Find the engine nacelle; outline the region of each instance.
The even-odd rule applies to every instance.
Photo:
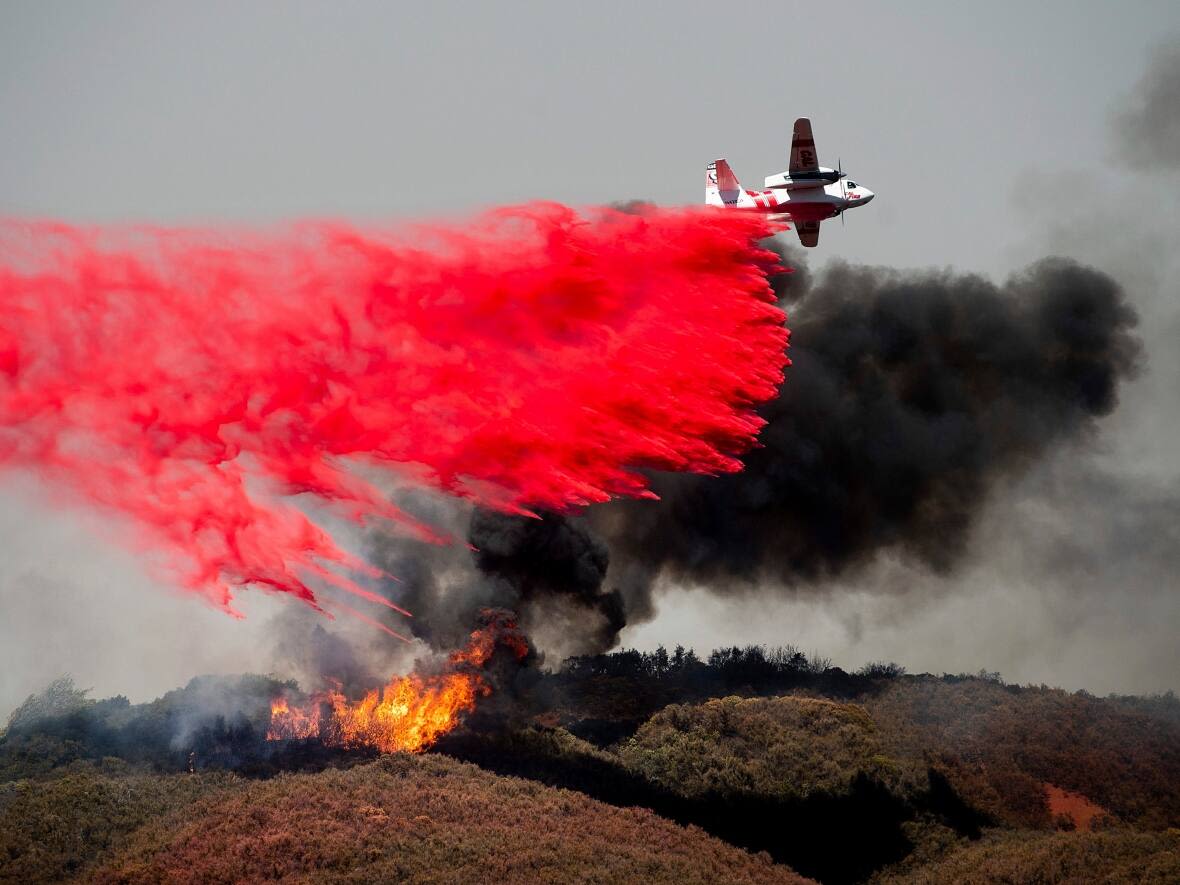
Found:
[[[820,166],[816,172],[798,172],[794,174],[783,172],[766,177],[764,181],[764,187],[768,189],[791,189],[812,187],[835,182],[846,176],[842,171]]]

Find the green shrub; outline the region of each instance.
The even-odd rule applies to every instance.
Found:
[[[631,740],[621,746],[618,754],[628,768],[685,796],[745,794],[784,799],[803,798],[817,791],[837,794],[845,791],[861,775],[896,786],[918,783],[919,770],[887,755],[874,722],[861,706],[811,698],[790,696],[775,698],[722,698],[695,705],[671,705],[646,722]]]

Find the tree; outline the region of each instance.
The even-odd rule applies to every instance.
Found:
[[[653,656],[653,664],[654,674],[657,678],[661,678],[668,673],[670,665],[668,655],[664,647],[660,644],[657,648]]]
[[[10,715],[7,726],[9,731],[31,725],[45,718],[62,716],[80,709],[94,702],[86,700],[90,689],[77,689],[71,676],[62,676],[52,681],[39,694],[32,694]]]
[[[868,663],[861,668],[858,672],[859,675],[872,679],[895,679],[905,674],[905,668],[897,663],[877,661]]]

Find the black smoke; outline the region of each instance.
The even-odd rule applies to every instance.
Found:
[[[942,573],[951,570],[963,555],[980,509],[1000,480],[1018,475],[1056,446],[1084,438],[1116,405],[1118,384],[1136,368],[1139,346],[1131,331],[1137,319],[1120,288],[1108,275],[1065,259],[1045,259],[998,285],[978,276],[947,271],[910,272],[835,263],[814,278],[804,270],[779,278],[779,292],[791,315],[793,363],[778,399],[763,409],[768,423],[741,473],[720,477],[657,475],[652,480],[661,502],[618,502],[593,510],[587,517],[613,553],[612,576],[623,592],[629,618],[651,611],[651,583],[662,574],[719,592],[812,586],[853,572],[887,551]]]
[[[537,517],[513,516],[440,499],[433,501],[429,510],[406,507],[436,525],[444,525],[467,544],[438,545],[376,532],[369,538],[369,556],[376,565],[397,578],[386,587],[390,597],[415,614],[412,620],[399,620],[396,629],[408,630],[438,650],[450,650],[462,644],[487,608],[515,612],[529,636],[541,631],[560,634],[559,650],[563,654],[595,653],[612,648],[625,621],[621,596],[602,587],[610,558],[606,547],[581,519],[546,512]]]
[[[526,626],[538,614],[549,617],[564,616],[579,632],[578,650],[601,651],[612,647],[626,622],[621,595],[615,590],[604,592],[603,585],[610,559],[606,546],[580,521],[553,514],[544,514],[539,518],[509,516],[478,508],[472,515],[468,539],[474,549],[475,563],[485,578],[497,588],[497,598],[507,607],[524,613]]]
[[[779,397],[762,410],[767,423],[740,473],[717,477],[656,473],[651,482],[661,501],[618,501],[575,516],[519,517],[477,509],[450,516],[457,528],[465,519],[468,549],[377,537],[372,548],[378,565],[401,578],[392,595],[416,614],[411,629],[439,648],[460,644],[481,609],[489,606],[516,611],[530,637],[544,631],[563,637],[562,653],[593,653],[611,648],[625,625],[653,614],[652,588],[661,575],[719,592],[775,592],[813,586],[855,573],[886,553],[947,574],[962,560],[981,509],[1000,483],[1023,473],[1057,447],[1084,440],[1116,405],[1119,384],[1136,370],[1139,353],[1135,314],[1110,276],[1067,259],[1043,259],[999,285],[980,276],[945,271],[900,271],[837,262],[814,274],[794,251],[784,251],[784,263],[796,269],[773,282],[790,315],[792,364]]]

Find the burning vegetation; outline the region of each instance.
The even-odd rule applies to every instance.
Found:
[[[483,625],[472,632],[466,646],[450,654],[443,672],[434,674],[413,673],[392,678],[385,686],[368,692],[358,701],[350,701],[339,687],[312,695],[304,704],[293,704],[286,695],[273,699],[267,741],[298,740],[317,737],[326,746],[350,748],[372,747],[384,753],[421,752],[458,725],[463,715],[474,711],[477,697],[489,695],[494,690],[484,670],[499,652],[519,661],[526,659],[530,650],[526,637],[518,629],[514,614],[489,609],[482,614]]]
[[[1175,882],[1180,874],[1180,707],[1175,697],[1109,698],[1003,684],[997,676],[909,676],[898,666],[874,665],[852,674],[793,649],[728,648],[699,657],[689,649],[573,657],[557,670],[542,670],[509,613],[490,610],[465,645],[434,672],[416,671],[339,710],[325,694],[319,707],[267,676],[205,677],[148,704],[130,705],[125,698],[92,700],[64,679],[20,706],[0,736],[0,881],[140,881],[323,876],[362,869],[370,879],[427,880],[445,855],[457,881],[486,877],[488,866],[549,881],[572,881],[592,863],[609,881],[799,881],[792,871],[825,883],[958,881],[973,862],[1009,871],[1006,881],[1057,881],[1035,871],[1065,869],[1078,880]],[[1056,814],[1046,782],[1107,811],[1091,832],[1073,828]],[[456,707],[432,744],[430,714],[451,677],[468,679],[474,707]],[[269,739],[280,721],[291,738]]]

